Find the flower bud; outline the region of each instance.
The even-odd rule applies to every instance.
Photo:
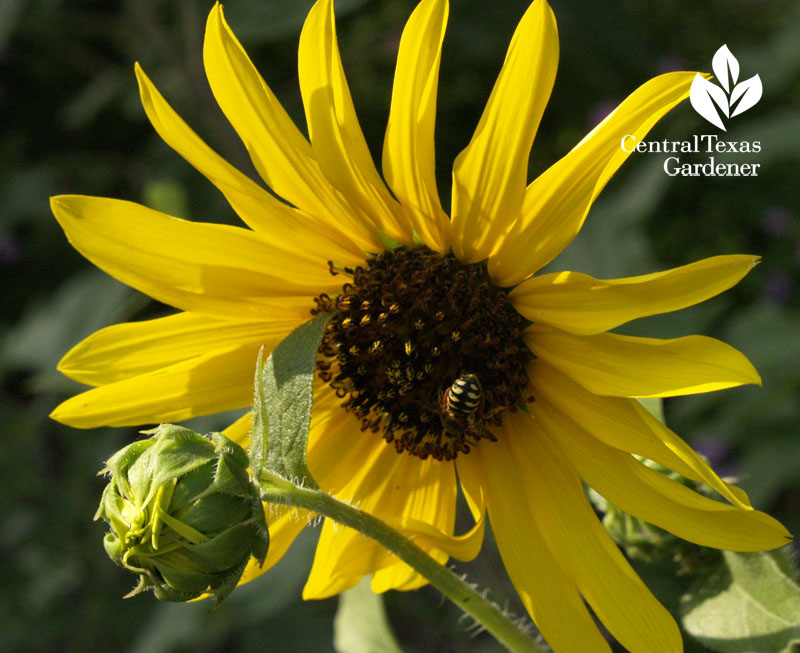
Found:
[[[162,425],[146,434],[154,437],[136,442],[122,449],[109,459],[106,470],[111,476],[94,519],[103,518],[111,527],[103,542],[107,553],[115,562],[141,576],[139,584],[128,596],[151,588],[159,600],[187,601],[205,594],[215,594],[218,603],[231,592],[238,582],[251,555],[262,565],[268,552],[269,537],[258,487],[247,474],[248,456],[240,446],[218,433],[203,436],[180,426]]]

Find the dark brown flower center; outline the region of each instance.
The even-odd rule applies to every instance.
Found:
[[[370,258],[364,267],[343,270],[352,277],[334,300],[324,294],[315,299],[318,306],[312,313],[335,311],[319,348],[318,368],[320,377],[335,389],[345,408],[361,419],[361,429],[381,434],[387,442],[393,442],[398,452],[407,451],[422,458],[453,459],[481,439],[496,440],[490,429],[501,425],[504,410],[514,411],[527,400],[525,364],[534,357],[520,338],[526,321],[507,300],[506,292],[492,284],[483,264],[462,264],[452,255],[443,256],[425,247],[413,248],[399,247]]]

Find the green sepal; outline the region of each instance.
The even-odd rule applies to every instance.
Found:
[[[107,461],[105,470],[111,474],[113,481],[118,485],[119,493],[125,496],[132,496],[133,494],[128,478],[128,470],[133,463],[150,447],[155,444],[155,440],[149,439],[135,442],[125,447],[116,453]]]
[[[227,575],[222,574],[213,593],[216,598],[214,607],[216,608],[235,588],[238,584],[243,574],[247,564],[246,559],[228,572]],[[262,558],[261,564],[264,563]]]
[[[231,568],[248,555],[252,546],[253,538],[261,535],[252,523],[241,523],[224,531],[206,542],[186,547],[183,550],[192,562],[204,569],[216,572]]]
[[[131,466],[129,473],[132,489],[140,496],[148,497],[154,489],[182,476],[216,458],[216,454],[213,444],[202,436],[188,429],[174,425],[164,424],[147,433],[157,434],[156,444],[147,451]],[[134,478],[141,484],[134,489]]]
[[[212,485],[215,471],[216,463],[212,460],[192,470],[180,478],[176,484],[174,489],[169,507],[169,511],[173,513],[178,511],[189,503],[194,501],[205,494],[208,489]]]
[[[198,499],[190,505],[173,513],[175,517],[185,524],[193,528],[208,531],[222,531],[248,518],[251,508],[237,497],[220,493],[212,493]]]
[[[250,447],[250,467],[256,479],[261,479],[264,472],[316,489],[317,485],[307,468],[306,452],[313,400],[313,390],[317,351],[325,329],[332,315],[327,312],[316,316],[296,329],[274,349],[264,364],[260,353],[257,365],[255,381],[256,394],[253,409],[253,434]]]
[[[115,532],[108,532],[104,538],[103,542],[104,548],[108,556],[119,566],[124,566],[121,561],[122,556],[124,553],[124,548],[121,540]]]
[[[214,444],[217,450],[225,457],[231,457],[238,467],[243,469],[248,467],[249,463],[249,457],[243,448],[238,444],[228,438],[224,434],[217,432],[211,432],[208,436]]]
[[[218,460],[213,486],[213,491],[227,493],[239,497],[253,496],[253,485],[249,475],[246,470],[249,462],[247,455],[241,447],[225,438],[228,443],[235,446],[238,451],[236,455],[227,452],[227,447],[220,450],[222,454]],[[221,434],[211,434],[223,438]]]
[[[133,591],[125,595],[126,599],[136,595],[148,589],[152,589],[155,596],[159,601],[168,601],[172,603],[184,603],[200,596],[197,592],[180,592],[165,583],[160,583],[151,585],[145,584],[136,587]]]
[[[186,594],[192,594],[191,598],[196,598],[203,594],[207,588],[216,586],[219,574],[215,573],[205,573],[197,571],[186,571],[171,565],[168,560],[156,559],[153,563],[159,574],[162,580],[157,583],[163,587],[165,584],[169,589]]]
[[[263,566],[268,553],[270,540],[268,528],[262,505],[260,500],[256,500],[254,508],[254,518],[250,525],[254,530],[256,537],[252,545],[251,555],[259,564],[259,566]],[[258,516],[260,510],[260,518]]]

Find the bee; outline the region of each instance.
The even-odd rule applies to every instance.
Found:
[[[485,429],[484,398],[484,393],[479,380],[475,374],[468,373],[460,375],[443,393],[440,402],[440,413],[443,430],[452,434],[456,433],[460,434],[464,441],[474,446],[474,440],[485,438],[496,441],[495,436]],[[496,409],[489,413],[495,413]]]
[[[483,391],[478,378],[475,374],[464,374],[453,382],[451,386],[444,391],[441,400],[441,406],[442,414],[450,420],[457,422],[463,422],[480,411],[484,400]]]

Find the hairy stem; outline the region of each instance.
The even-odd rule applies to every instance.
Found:
[[[497,607],[449,569],[441,565],[418,546],[379,519],[317,490],[300,487],[267,473],[262,478],[263,501],[302,508],[324,516],[354,529],[378,542],[410,566],[493,635],[501,643],[512,651],[522,653],[544,653],[544,649],[535,642]]]

